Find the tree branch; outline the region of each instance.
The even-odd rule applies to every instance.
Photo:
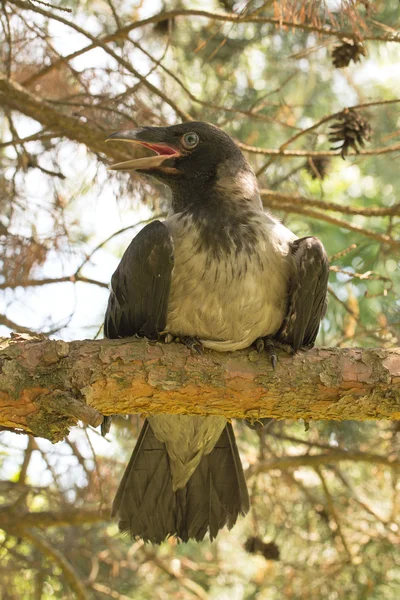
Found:
[[[380,243],[385,244],[393,248],[400,249],[400,240],[395,239],[384,233],[378,233],[370,229],[365,228],[350,222],[343,219],[339,219],[327,213],[319,210],[315,210],[306,206],[300,205],[298,198],[291,202],[284,199],[288,196],[281,194],[272,194],[267,190],[263,190],[261,195],[264,206],[274,209],[290,213],[303,214],[310,218],[326,222],[341,228],[347,229],[356,233],[370,238]]]
[[[33,11],[67,26],[83,36],[89,39],[95,47],[101,48],[117,62],[140,81],[153,93],[160,98],[174,110],[177,115],[181,117],[183,121],[188,121],[193,120],[190,114],[183,110],[166,94],[156,86],[149,81],[126,60],[101,41],[99,37],[93,35],[88,31],[80,27],[73,21],[69,21],[61,16],[49,12],[21,0],[12,0],[12,4],[27,10]]]
[[[94,285],[107,289],[109,289],[109,284],[105,282],[100,281],[85,277],[79,274],[74,274],[66,276],[62,276],[54,278],[30,279],[26,279],[21,282],[6,282],[0,283],[0,290],[7,289],[13,289],[21,287],[25,288],[30,287],[36,287],[53,284],[70,282],[74,284],[78,282],[88,283]],[[24,333],[33,332],[28,328],[17,325],[13,326],[13,322],[0,314],[0,324],[6,325],[8,327]]]
[[[80,579],[78,574],[70,563],[57,548],[44,538],[31,530],[16,525],[6,530],[11,534],[24,539],[37,549],[43,556],[48,558],[54,565],[58,566],[71,589],[74,593],[74,597],[78,600],[89,600],[89,596],[86,591],[84,583]]]
[[[7,327],[12,330],[19,333],[25,333],[34,335],[36,333],[33,329],[20,325],[6,317],[5,315],[1,314],[0,315],[0,325]],[[0,289],[2,289],[1,286]]]
[[[304,207],[308,207],[354,215],[359,215],[371,217],[400,216],[400,201],[390,206],[361,207],[355,206],[341,205],[341,204],[307,197],[299,195],[286,194],[265,188],[260,190],[261,197],[267,206],[271,203],[273,207],[279,209],[279,205],[298,205]]]
[[[96,426],[101,422],[101,414],[153,413],[224,415],[228,418],[246,418],[256,420],[261,417],[341,420],[346,419],[400,419],[400,349],[317,349],[291,357],[281,356],[275,373],[271,368],[267,357],[249,349],[233,353],[205,352],[203,356],[192,356],[189,350],[178,344],[151,343],[142,339],[136,339],[65,342],[25,336],[0,341],[0,425],[21,430],[56,441],[65,437],[70,426],[81,420]]]
[[[66,527],[97,523],[109,520],[111,509],[107,508],[100,509],[96,508],[92,510],[82,509],[64,509],[57,511],[32,511],[16,509],[14,505],[1,506],[0,513],[0,527],[4,529],[12,528],[16,526],[22,529],[34,527],[34,528],[45,529],[52,527]]]
[[[372,464],[378,464],[395,469],[400,469],[400,461],[383,455],[361,452],[333,449],[327,452],[312,455],[307,454],[292,456],[277,457],[267,460],[259,461],[249,467],[246,471],[246,479],[262,473],[277,469],[281,470],[294,469],[305,467],[317,468],[323,465],[328,465],[346,461],[360,462],[364,462]]]
[[[193,17],[195,16],[215,21],[219,21],[238,24],[243,23],[266,24],[270,24],[278,28],[298,29],[316,33],[340,39],[348,38],[357,40],[360,37],[358,33],[350,30],[343,30],[335,29],[329,26],[317,26],[312,24],[299,21],[290,21],[279,18],[258,16],[252,14],[244,15],[232,13],[223,13],[194,9],[176,9],[178,10],[163,11],[145,19],[129,23],[116,31],[101,38],[103,43],[111,41],[126,36],[135,29],[143,27],[179,17]],[[365,34],[362,36],[362,40],[380,41],[385,42],[389,41],[400,42],[400,36],[396,32],[386,34],[381,36]],[[58,16],[48,13],[21,0],[12,0],[12,4],[24,9],[32,10],[50,18],[61,20]],[[72,25],[65,20],[65,24]]]
[[[105,131],[98,127],[94,127],[92,123],[85,123],[77,117],[70,116],[56,109],[51,103],[28,91],[18,83],[9,79],[0,72],[0,100],[2,105],[20,112],[42,124],[46,128],[72,140],[87,145],[92,152],[105,154],[112,159],[123,160],[132,157],[132,153],[118,148],[113,144],[108,144],[104,141],[107,135]]]
[[[313,158],[332,157],[341,157],[340,150],[324,150],[320,151],[298,150],[292,150],[270,149],[248,145],[244,143],[238,142],[239,147],[244,151],[255,154],[270,156],[295,157],[309,157]],[[400,144],[397,143],[390,146],[386,146],[369,149],[362,149],[357,152],[353,151],[348,153],[348,156],[362,156],[381,155],[393,152],[398,152],[400,149]]]

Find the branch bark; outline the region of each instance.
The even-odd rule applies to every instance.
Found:
[[[0,426],[20,430],[55,441],[62,439],[68,432],[68,427],[80,420],[96,426],[100,424],[103,414],[145,413],[202,414],[224,415],[228,418],[244,418],[256,420],[261,417],[273,417],[279,419],[326,419],[335,420],[400,419],[400,349],[370,349],[320,348],[291,357],[281,355],[277,369],[273,372],[266,357],[251,349],[233,353],[205,352],[203,356],[194,356],[180,344],[151,343],[142,339],[109,340],[64,342],[23,335],[15,335],[0,341]]]

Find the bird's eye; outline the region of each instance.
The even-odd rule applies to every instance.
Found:
[[[190,132],[186,134],[181,138],[182,145],[187,149],[192,149],[198,145],[199,141],[199,136],[194,132]]]

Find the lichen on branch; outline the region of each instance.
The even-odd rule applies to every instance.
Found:
[[[0,341],[0,427],[24,431],[56,442],[66,435],[70,426],[81,420],[94,426],[100,425],[103,414],[143,413],[200,414],[224,415],[228,418],[245,418],[255,420],[262,417],[281,419],[332,420],[400,419],[400,349],[374,349],[318,348],[292,356],[280,355],[277,370],[273,371],[266,356],[260,355],[252,348],[232,353],[205,351],[203,356],[194,355],[180,344],[151,343],[143,339],[83,341],[64,342],[26,335],[15,335]]]

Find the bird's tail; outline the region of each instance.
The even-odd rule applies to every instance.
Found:
[[[191,538],[201,541],[208,531],[211,539],[215,538],[219,530],[226,525],[230,528],[234,525],[239,515],[247,513],[249,509],[249,499],[245,480],[231,424],[226,425],[217,443],[211,453],[202,457],[201,461],[184,487],[174,492],[168,454],[164,443],[157,440],[147,420],[142,429],[134,451],[122,479],[113,504],[112,516],[118,516],[120,530],[153,543],[160,543],[170,536],[174,536],[185,542]]]

